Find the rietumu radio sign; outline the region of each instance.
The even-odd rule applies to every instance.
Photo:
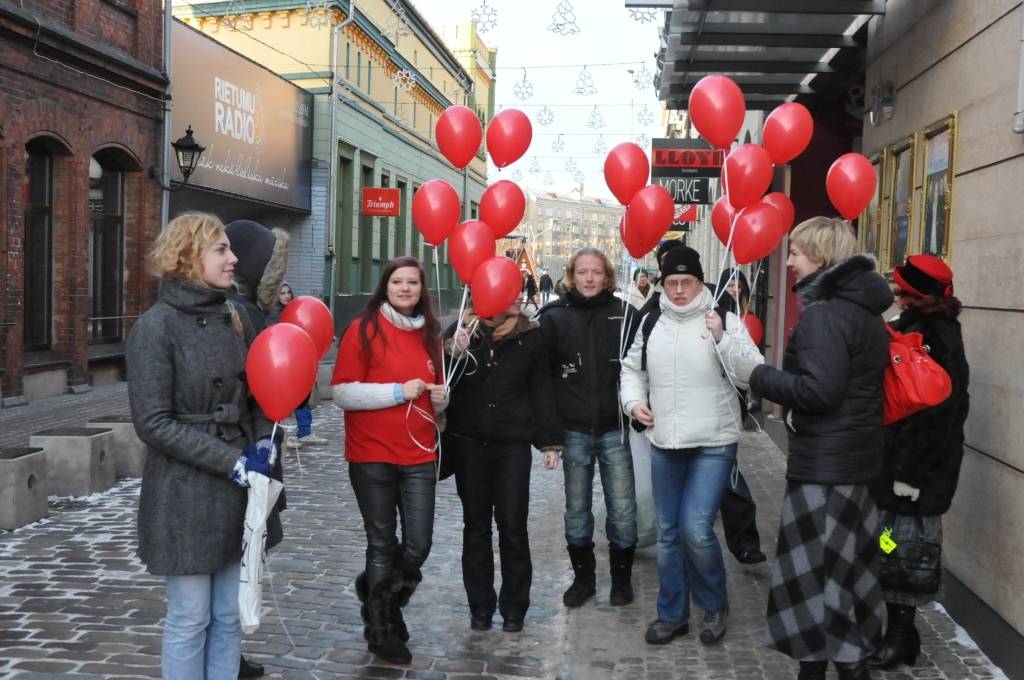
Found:
[[[176,139],[191,125],[195,138],[206,147],[188,185],[195,186],[308,212],[311,206],[312,118],[312,95],[179,21],[175,21],[172,30],[172,87],[171,136]]]
[[[652,139],[651,176],[653,181],[665,187],[672,196],[676,205],[696,205],[712,203],[710,188],[710,178],[719,176],[723,158],[723,151],[711,148],[704,140],[665,138]]]

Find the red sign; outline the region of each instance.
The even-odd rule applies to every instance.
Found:
[[[658,168],[693,168],[709,170],[720,168],[723,162],[724,154],[722,150],[712,149],[689,149],[667,148],[654,148],[652,166]]]
[[[682,205],[676,205],[674,214],[673,223],[679,223],[692,222],[698,220],[698,206],[695,204],[684,204]]]
[[[367,187],[362,189],[362,197],[361,214],[368,216],[400,216],[400,190],[396,188]]]

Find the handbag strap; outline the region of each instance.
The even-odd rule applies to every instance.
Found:
[[[902,335],[894,330],[888,322],[883,320],[884,325],[886,329],[892,338],[895,339]]]

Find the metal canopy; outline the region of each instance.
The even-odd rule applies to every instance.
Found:
[[[660,97],[670,109],[686,109],[693,86],[705,75],[718,73],[730,76],[744,92],[749,109],[770,109],[786,101],[800,100],[808,103],[822,99],[834,99],[862,77],[866,24],[870,16],[884,14],[885,0],[674,0],[662,26],[657,82]],[[639,6],[642,0],[627,0],[628,6]]]

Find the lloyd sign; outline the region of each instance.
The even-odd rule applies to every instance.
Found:
[[[386,188],[368,187],[362,189],[361,214],[365,216],[400,216],[400,211],[399,203],[400,199],[400,192],[398,188]]]
[[[710,178],[719,176],[723,157],[722,151],[713,149],[703,140],[664,138],[652,139],[652,163],[651,174],[652,180],[665,187],[669,192],[677,205],[698,205],[711,203]]]

